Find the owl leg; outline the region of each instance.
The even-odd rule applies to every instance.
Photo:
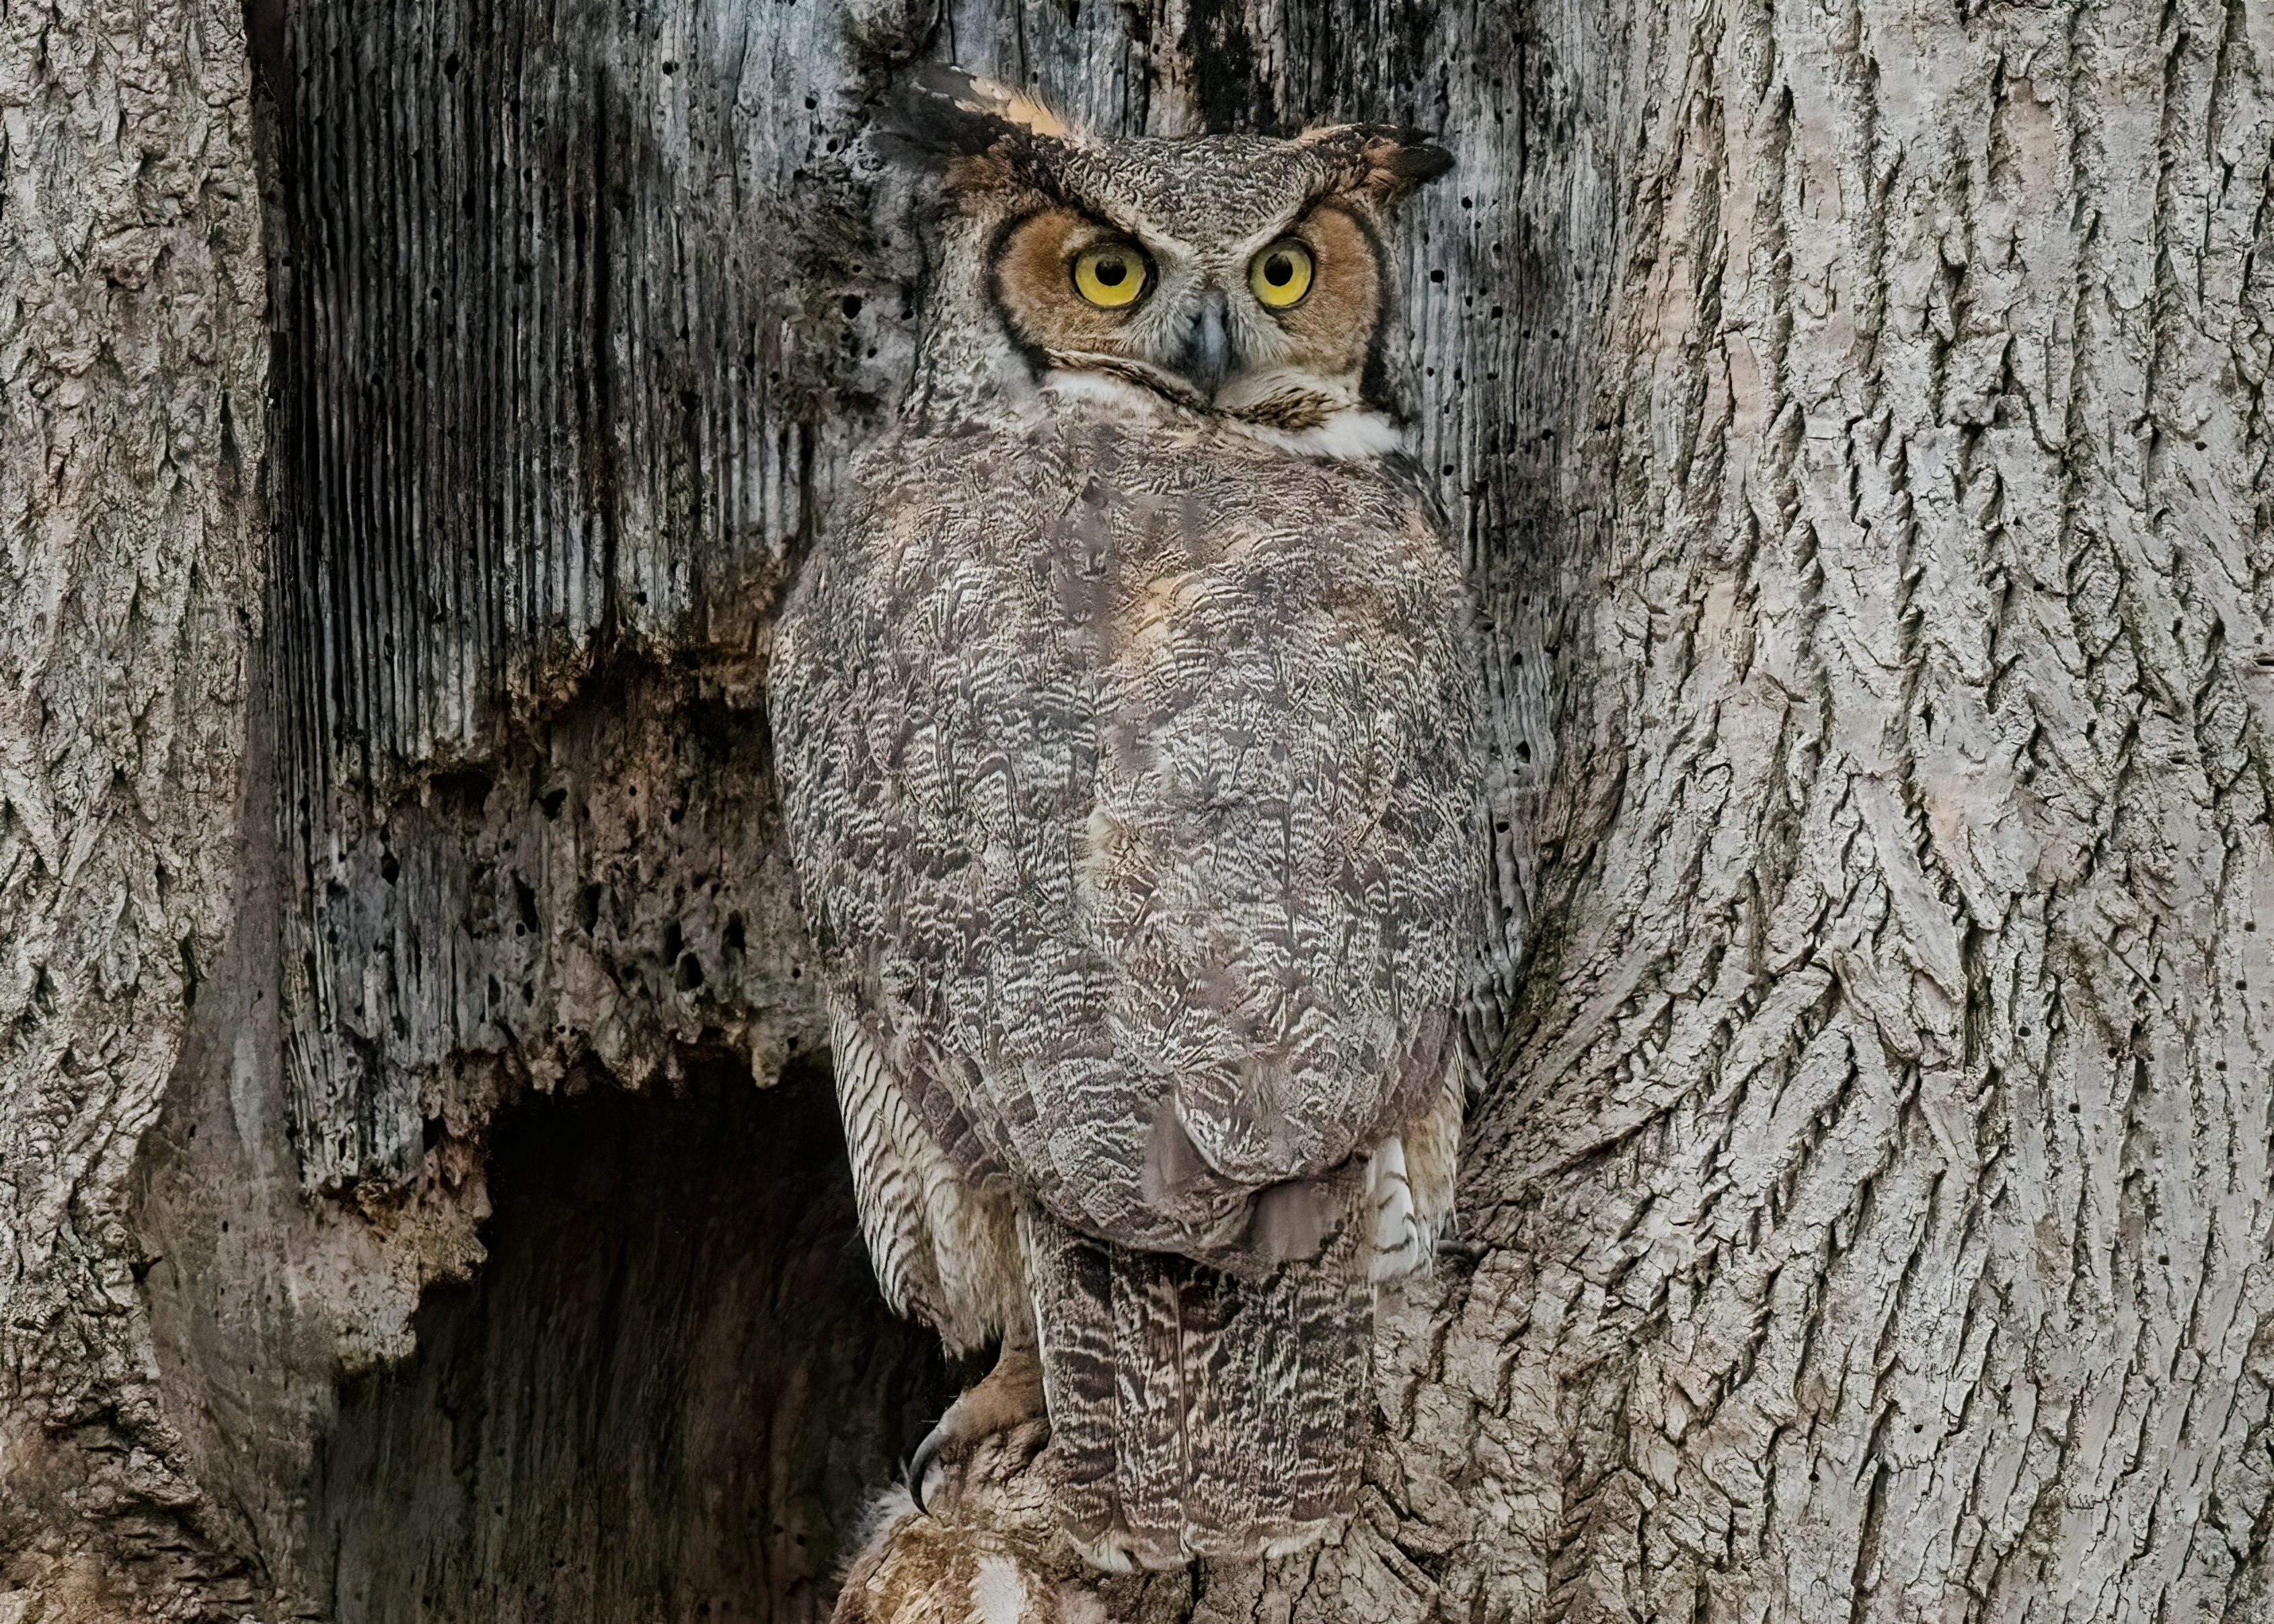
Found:
[[[910,1457],[904,1483],[918,1512],[927,1511],[923,1484],[931,1464],[944,1448],[1008,1432],[1045,1412],[1037,1336],[1030,1312],[1015,1315],[1005,1330],[998,1360],[989,1374],[956,1400]]]

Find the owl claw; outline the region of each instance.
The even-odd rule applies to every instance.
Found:
[[[1045,1412],[1037,1352],[1026,1337],[1006,1342],[991,1372],[954,1402],[911,1455],[902,1481],[918,1514],[930,1515],[923,1487],[930,1466],[949,1444],[967,1444],[1009,1432]]]
[[[904,1483],[907,1494],[918,1515],[929,1516],[930,1513],[923,1490],[924,1480],[942,1443],[945,1424],[945,1419],[927,1434],[907,1462],[904,1476]]]

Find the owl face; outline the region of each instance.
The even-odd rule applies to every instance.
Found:
[[[1449,155],[1410,133],[1375,126],[1334,126],[1288,140],[1248,136],[1102,141],[1073,134],[1042,109],[950,70],[930,69],[913,86],[891,139],[940,161],[948,205],[982,236],[975,287],[945,286],[943,297],[970,299],[1032,380],[1073,398],[1134,406],[1149,400],[1280,435],[1311,435],[1366,409],[1367,374],[1384,313],[1383,219],[1411,188],[1450,166]]]
[[[1361,378],[1381,315],[1382,272],[1370,225],[1346,199],[1306,196],[1299,187],[1268,210],[1247,209],[1231,218],[1150,218],[1106,195],[1044,204],[1011,223],[994,258],[992,293],[1009,335],[1054,370],[1097,372],[1127,379],[1199,408],[1294,429],[1315,428],[1327,413],[1358,404]]]

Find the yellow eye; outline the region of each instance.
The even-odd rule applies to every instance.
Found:
[[[1314,274],[1314,259],[1306,244],[1290,237],[1271,244],[1257,254],[1250,265],[1250,287],[1260,302],[1270,308],[1285,308],[1299,303],[1311,289]]]
[[[1096,244],[1081,252],[1073,260],[1073,277],[1077,291],[1090,304],[1106,309],[1120,308],[1136,302],[1147,289],[1148,266],[1145,256],[1134,244],[1124,242]]]

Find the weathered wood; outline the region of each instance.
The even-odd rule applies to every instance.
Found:
[[[349,1365],[401,1353],[420,1285],[466,1269],[482,1185],[442,1177],[452,1157],[478,1163],[493,1111],[590,1064],[631,1085],[678,1067],[691,1047],[743,1050],[762,1083],[821,1035],[802,979],[804,945],[779,853],[758,706],[770,615],[850,449],[886,415],[907,368],[920,264],[898,176],[878,172],[855,138],[895,64],[933,50],[1028,83],[1102,128],[1168,132],[1368,117],[1465,131],[1463,169],[1429,198],[1412,240],[1401,374],[1493,615],[1499,714],[1503,989],[1525,917],[1523,819],[1549,763],[1535,578],[1516,539],[1547,524],[1563,387],[1580,343],[1560,282],[1521,274],[1528,244],[1513,217],[1516,86],[1412,17],[1150,17],[1100,7],[966,9],[944,17],[797,5],[715,19],[681,5],[637,15],[562,2],[463,19],[425,6],[286,7],[271,54],[279,153],[271,214],[278,315],[280,556],[274,597],[278,772],[283,796],[285,1087],[299,1169],[333,1245],[366,1222],[378,1289],[329,1293],[307,1320]],[[308,1530],[278,1527],[262,1540],[289,1568]]]
[[[415,1177],[424,1123],[553,1078],[589,1053],[633,1084],[668,1064],[674,1041],[740,1044],[764,1078],[819,1031],[812,1003],[788,978],[800,949],[751,702],[765,626],[846,446],[875,415],[900,297],[870,244],[869,187],[846,163],[845,51],[806,7],[707,19],[685,4],[647,18],[567,0],[508,11],[294,5],[282,16],[275,77],[282,548],[275,597],[287,838],[301,895],[286,963],[301,1162],[314,1188]]]

